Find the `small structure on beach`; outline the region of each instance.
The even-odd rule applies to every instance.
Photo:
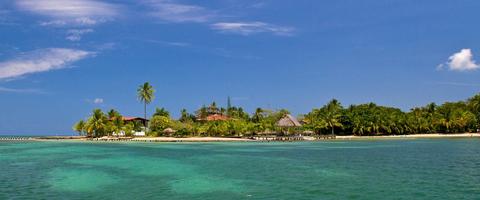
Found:
[[[291,133],[296,133],[298,132],[300,127],[302,127],[302,125],[296,118],[289,114],[285,114],[285,116],[279,120],[276,124],[277,126],[281,128],[282,135],[284,133],[288,134]]]
[[[280,127],[285,127],[289,128],[294,127],[299,127],[303,126],[301,124],[296,118],[289,114],[287,114],[277,122],[277,126]]]
[[[141,125],[147,124],[149,120],[141,117],[134,117],[122,116],[122,121],[125,123],[131,122],[132,123],[139,124],[143,124]],[[141,129],[143,130],[137,131],[132,131],[132,135],[140,137],[142,137],[146,136],[146,134],[144,130],[144,128]],[[124,131],[121,131],[118,133],[113,132],[112,135],[115,136],[122,137],[126,135]],[[113,118],[109,120],[114,120]]]
[[[170,136],[177,132],[177,131],[171,128],[167,128],[163,130],[163,133],[170,135]]]

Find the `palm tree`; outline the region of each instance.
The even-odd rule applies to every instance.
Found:
[[[137,90],[137,95],[139,100],[144,103],[144,116],[145,120],[144,124],[145,130],[146,132],[146,126],[147,126],[146,122],[147,116],[147,109],[146,111],[147,104],[151,103],[152,102],[154,98],[154,94],[155,90],[153,88],[149,83],[150,82],[145,82],[144,84],[140,85],[138,89]]]
[[[258,123],[262,120],[264,116],[263,113],[264,115],[264,110],[261,108],[257,108],[255,111],[255,112],[252,117],[252,121],[256,123]]]
[[[104,134],[105,133],[106,125],[108,121],[108,120],[104,113],[99,109],[95,109],[92,114],[87,123],[87,132],[90,133],[94,133],[94,136],[99,136]]]
[[[323,119],[326,123],[327,127],[331,128],[331,132],[333,136],[334,132],[335,127],[341,127],[343,126],[341,122],[340,123],[341,114],[341,110],[343,109],[340,103],[335,99],[333,99],[323,108],[324,112],[322,113],[322,117]]]
[[[114,109],[111,109],[107,114],[110,120],[111,119],[112,119],[116,117],[121,116],[119,112]]]
[[[77,131],[80,134],[78,135],[82,135],[82,134],[85,128],[85,124],[84,120],[81,120],[75,124],[73,128],[73,130]]]
[[[206,109],[208,109],[208,113],[211,114],[218,114],[220,113],[220,109],[217,107],[216,102],[212,102],[212,104]]]
[[[476,114],[477,122],[477,128],[480,128],[480,94],[478,94],[468,100],[468,103],[472,113],[474,113],[475,116]]]
[[[161,116],[170,117],[170,115],[169,111],[164,108],[156,108],[155,113],[154,112],[153,116]]]
[[[181,117],[179,119],[180,122],[185,122],[189,121],[189,114],[188,112],[185,108],[181,110]]]

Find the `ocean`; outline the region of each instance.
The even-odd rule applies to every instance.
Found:
[[[249,142],[205,143],[153,143],[89,142],[60,141],[44,142],[23,141],[17,142],[0,142],[0,199],[213,199],[480,199],[480,139],[415,139],[379,140],[266,143]]]

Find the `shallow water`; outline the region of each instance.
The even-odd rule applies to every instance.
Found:
[[[0,199],[480,199],[480,139],[418,139],[412,140],[352,141],[324,142],[274,143],[108,143],[66,142],[0,142]]]

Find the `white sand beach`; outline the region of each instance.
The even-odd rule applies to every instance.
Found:
[[[413,139],[418,138],[461,138],[476,137],[480,137],[480,133],[471,133],[451,134],[442,134],[436,133],[434,134],[421,134],[403,135],[399,135],[379,136],[336,136],[336,139],[342,139],[346,140],[355,139],[396,139],[409,138]]]
[[[253,141],[252,139],[240,138],[234,138],[214,137],[191,137],[185,138],[165,137],[139,137],[131,139],[131,141],[160,142],[230,142],[249,141]]]

